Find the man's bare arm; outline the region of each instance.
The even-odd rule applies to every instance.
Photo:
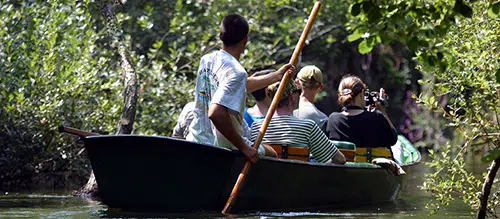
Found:
[[[246,144],[244,140],[235,130],[231,121],[230,113],[227,108],[221,105],[217,104],[210,104],[209,111],[208,115],[210,119],[219,132],[235,146],[252,162],[256,162],[258,159],[258,153],[256,149],[251,147]]]
[[[258,90],[276,82],[282,81],[281,80],[284,74],[287,70],[293,70],[294,72],[295,67],[291,64],[287,64],[282,66],[279,70],[265,75],[249,77],[247,79],[246,88],[248,93]]]

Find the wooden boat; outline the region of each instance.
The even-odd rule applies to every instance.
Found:
[[[227,199],[245,160],[241,153],[208,145],[199,144],[172,138],[135,135],[113,135],[109,136],[90,136],[83,138],[95,175],[103,203],[112,208],[117,208],[127,211],[172,212],[220,212]],[[250,170],[232,209],[232,212],[305,210],[316,209],[329,206],[374,203],[395,200],[401,190],[404,176],[395,176],[385,169],[368,163],[356,163],[344,165],[313,163],[301,161],[272,158],[261,158]],[[419,154],[401,166],[406,170],[419,162],[421,158]]]

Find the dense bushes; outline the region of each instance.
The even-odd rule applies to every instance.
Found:
[[[477,218],[483,218],[487,216],[498,217],[496,211],[500,205],[498,200],[500,192],[493,184],[500,165],[500,123],[499,119],[500,91],[500,46],[500,2],[496,0],[486,1],[439,0],[425,1],[375,0],[351,2],[350,13],[353,18],[349,25],[354,31],[348,38],[363,40],[359,45],[360,52],[368,52],[377,42],[387,43],[395,41],[406,43],[411,49],[415,50],[415,58],[418,59],[424,76],[421,82],[426,88],[418,100],[427,110],[431,110],[435,113],[414,110],[421,115],[413,118],[427,117],[430,122],[420,119],[419,125],[429,128],[444,125],[435,121],[445,119],[456,137],[454,142],[444,138],[442,131],[432,134],[433,138],[428,140],[443,148],[440,152],[431,151],[431,161],[427,164],[436,171],[428,175],[422,188],[431,193],[436,201],[428,205],[432,213],[449,204],[456,198],[461,199],[473,209],[478,211]],[[465,156],[481,155],[483,162],[491,164],[482,177],[478,177],[466,169]]]
[[[56,131],[58,125],[62,123],[87,130],[111,130],[117,119],[121,107],[119,103],[120,89],[119,76],[108,58],[109,52],[99,49],[96,43],[101,37],[95,30],[86,4],[82,3],[62,4],[57,1],[40,2],[34,3],[30,1],[18,2],[13,2],[1,5],[0,42],[0,101],[0,138],[2,150],[0,150],[0,176],[3,182],[28,179],[42,172],[52,172],[56,182],[61,182],[69,177],[68,172],[80,176],[88,171],[86,157],[77,155],[81,147],[76,146],[73,138],[60,136]]]

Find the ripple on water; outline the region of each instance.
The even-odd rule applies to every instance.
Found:
[[[260,216],[281,217],[316,217],[356,217],[377,216],[385,216],[390,214],[384,213],[351,213],[347,212],[343,213],[334,213],[312,212],[257,212],[256,216]]]
[[[99,202],[93,200],[65,195],[39,194],[7,194],[5,195],[0,195],[0,218],[98,218],[103,215],[102,210],[106,208]]]

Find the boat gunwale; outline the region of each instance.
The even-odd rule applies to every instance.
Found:
[[[368,163],[364,163],[361,165],[351,164],[343,165],[345,164],[325,163],[319,163],[309,162],[297,160],[292,160],[276,158],[264,156],[260,156],[259,159],[264,160],[281,163],[288,163],[292,164],[312,166],[332,168],[345,168],[368,169],[386,169],[382,167],[374,164],[366,165]],[[209,147],[215,150],[220,150],[231,153],[235,154],[237,156],[243,156],[242,153],[236,150],[230,150],[230,149],[207,144],[194,142],[183,139],[176,138],[165,136],[158,136],[135,134],[119,134],[115,135],[104,135],[88,136],[84,138],[91,139],[107,138],[120,137],[128,137],[151,138],[162,139],[178,141],[186,142],[204,147]],[[404,164],[400,164],[401,167],[407,167],[416,165],[421,162],[421,155],[417,160],[409,163]]]

